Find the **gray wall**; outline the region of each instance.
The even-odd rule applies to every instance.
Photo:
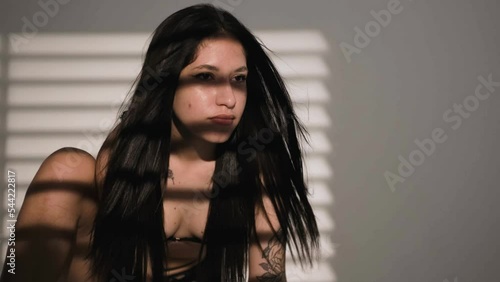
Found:
[[[474,96],[481,77],[486,79],[491,75],[493,81],[500,82],[500,18],[500,2],[492,0],[467,1],[463,0],[421,1],[402,0],[399,6],[388,0],[356,1],[284,1],[220,0],[233,5],[233,13],[252,29],[318,29],[326,36],[331,49],[324,58],[331,69],[331,78],[326,81],[331,97],[328,107],[333,124],[329,132],[329,139],[334,145],[333,153],[327,157],[335,172],[332,188],[335,202],[330,210],[336,225],[332,239],[337,248],[332,263],[338,282],[393,281],[499,281],[500,227],[495,218],[500,212],[497,202],[500,195],[498,180],[500,152],[496,146],[499,142],[500,100],[500,86],[482,87]],[[149,32],[168,15],[178,9],[201,1],[73,1],[60,7],[61,11],[43,27],[43,31]],[[19,32],[22,27],[21,17],[32,15],[41,8],[34,1],[29,3],[12,0],[2,0],[1,26],[4,32]],[[393,12],[389,24],[376,30],[371,12],[389,8]],[[355,43],[356,27],[364,30],[366,25],[372,28],[368,44]],[[423,152],[416,143],[425,139],[431,151]],[[351,57],[344,55],[348,43],[352,52]],[[400,165],[411,159],[413,164]],[[394,181],[391,186],[388,176]]]

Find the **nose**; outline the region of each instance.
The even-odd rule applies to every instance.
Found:
[[[233,89],[233,88],[229,82],[221,83],[217,89],[216,98],[216,104],[225,106],[231,109],[235,107],[236,102],[235,95]]]

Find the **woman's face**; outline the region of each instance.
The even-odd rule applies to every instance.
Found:
[[[180,73],[179,84],[174,97],[173,107],[174,113],[177,118],[174,125],[184,138],[198,138],[211,143],[221,143],[227,141],[235,128],[239,123],[245,107],[247,95],[246,79],[247,73],[246,58],[241,43],[229,37],[203,40],[199,47],[195,61],[185,67]]]

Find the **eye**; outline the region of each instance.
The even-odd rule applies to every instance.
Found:
[[[207,81],[208,80],[213,79],[213,75],[211,73],[203,72],[205,73],[200,73],[193,76],[198,79]]]
[[[237,82],[241,82],[239,83],[244,82],[245,82],[247,78],[247,76],[245,75],[239,75],[234,78],[234,80]]]

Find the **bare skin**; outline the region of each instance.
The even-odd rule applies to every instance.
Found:
[[[211,185],[211,178],[214,168],[215,162],[202,162],[198,164],[194,163],[189,164],[188,168],[183,166],[175,157],[171,157],[170,164],[174,176],[174,180],[168,179],[168,187],[164,197],[163,205],[165,214],[168,217],[164,224],[166,236],[171,236],[179,238],[194,237],[201,239],[203,238],[208,213],[209,201],[205,198],[203,199],[196,195],[201,195],[209,190]],[[201,248],[201,244],[190,242],[169,242],[167,268],[177,268],[174,270],[165,272],[166,275],[173,275],[189,269],[198,263],[197,259]],[[202,258],[206,255],[204,251]],[[177,267],[185,265],[180,268]]]
[[[277,234],[272,237],[268,242],[266,247],[262,250],[262,257],[267,261],[260,264],[260,266],[265,272],[265,273],[256,277],[258,281],[266,282],[285,281],[285,274],[284,270],[285,262],[282,257],[282,255],[284,252],[284,248],[278,237],[280,235],[281,229],[280,229]]]
[[[1,282],[42,281],[89,281],[86,277],[86,273],[89,268],[85,255],[88,251],[90,232],[96,209],[96,193],[93,174],[95,161],[93,157],[87,153],[78,149],[64,148],[53,153],[45,160],[36,174],[28,189],[16,223],[16,240],[15,244],[16,264],[15,274],[7,273],[8,267],[4,267]]]

